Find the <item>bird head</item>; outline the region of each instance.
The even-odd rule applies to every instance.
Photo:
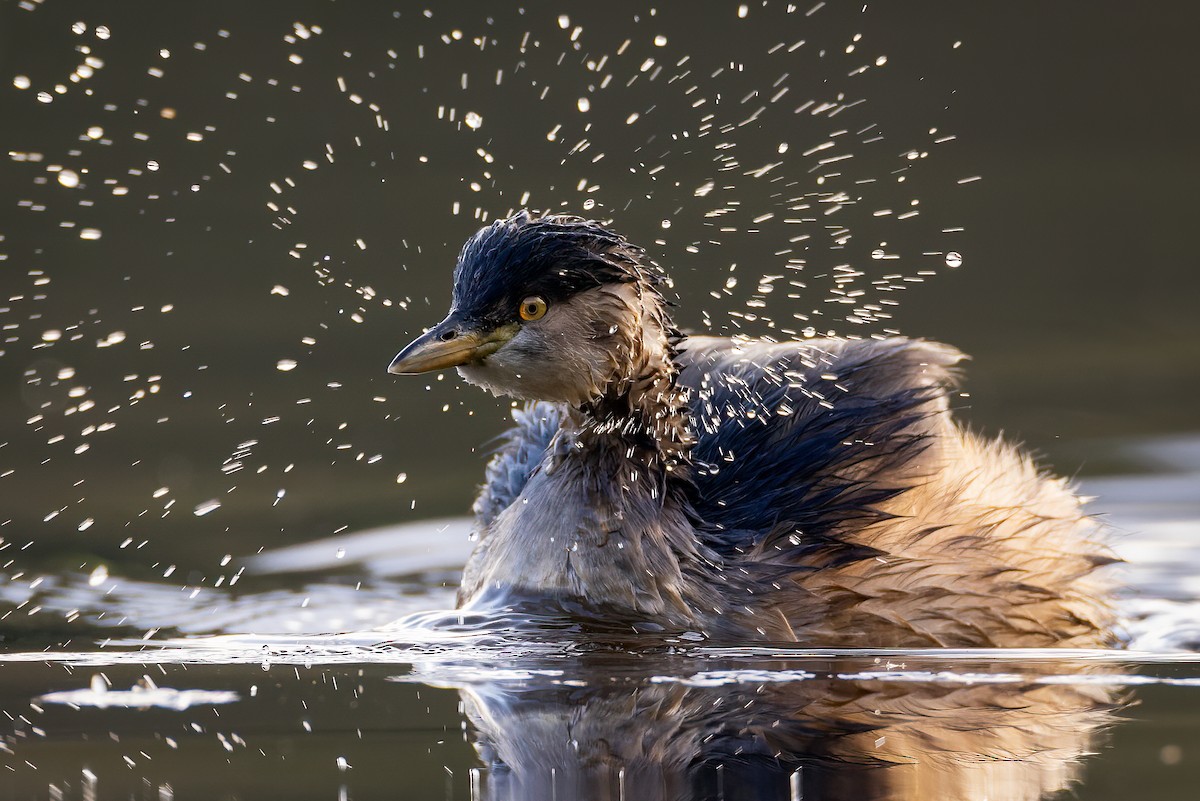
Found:
[[[647,261],[642,250],[597,222],[569,215],[534,215],[523,211],[481,229],[465,243],[455,268],[452,304],[447,317],[404,348],[388,367],[392,374],[416,374],[455,367],[464,379],[500,395],[581,405],[618,389],[668,359],[670,337],[674,335],[658,286],[664,279]]]

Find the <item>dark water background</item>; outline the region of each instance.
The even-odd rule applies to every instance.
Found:
[[[508,404],[446,379],[398,379],[383,372],[395,350],[444,313],[456,249],[481,222],[524,204],[608,218],[674,275],[685,327],[781,336],[808,328],[856,335],[891,329],[950,342],[972,355],[960,414],[976,426],[1028,442],[1054,469],[1111,489],[1122,521],[1175,527],[1138,583],[1141,599],[1190,601],[1199,564],[1179,558],[1196,534],[1200,321],[1195,229],[1200,81],[1193,38],[1200,15],[1190,4],[860,3],[740,4],[482,4],[287,3],[14,2],[0,2],[0,464],[0,632],[11,655],[116,635],[362,629],[445,600],[464,543],[455,535],[441,558],[381,567],[379,555],[341,560],[330,545],[300,573],[240,574],[247,556],[310,540],[465,513]],[[366,660],[367,682],[386,702],[330,723],[323,746],[306,755],[295,709],[309,702],[336,718],[342,702],[307,695],[331,670],[273,678],[280,717],[260,716],[268,753],[324,768],[291,774],[293,797],[335,797],[347,774],[333,769],[334,754],[356,730],[377,726],[355,761],[360,790],[410,782],[412,797],[467,797],[471,754],[452,690],[384,680],[402,670]],[[1151,685],[1102,758],[1090,761],[1082,797],[1191,797],[1197,716],[1194,689]],[[101,762],[132,750],[94,744],[110,730],[159,744],[178,716],[90,710],[63,720],[36,759],[14,758],[15,799],[51,791],[22,761]],[[229,766],[224,786],[211,769],[230,752],[209,736],[213,754],[185,751],[149,785],[132,769],[102,797],[154,797],[160,782],[267,797],[279,767]],[[4,664],[5,710],[51,690],[87,686],[88,669],[62,684],[62,666]],[[174,683],[245,690],[254,680],[243,666],[169,668]],[[855,307],[883,299],[889,318],[848,321]],[[125,688],[146,671],[112,668]],[[103,62],[73,83],[86,57]],[[867,292],[846,305],[835,290]]]

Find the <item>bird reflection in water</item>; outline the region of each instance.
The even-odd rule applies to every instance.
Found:
[[[693,800],[816,801],[1035,801],[1069,788],[1079,777],[1082,757],[1095,749],[1100,732],[1112,721],[1117,699],[1112,688],[1089,683],[1043,683],[1026,667],[1017,680],[968,682],[965,676],[910,681],[864,675],[846,679],[846,670],[879,671],[887,665],[869,662],[795,674],[768,669],[624,681],[598,664],[588,680],[553,680],[539,676],[519,682],[459,684],[483,768],[472,777],[472,801],[539,799],[614,801],[674,801]],[[1056,672],[1086,673],[1085,666],[1054,664]]]

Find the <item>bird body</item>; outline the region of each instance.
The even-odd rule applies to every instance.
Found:
[[[912,339],[815,339],[787,342],[682,335],[672,325],[656,274],[639,249],[599,225],[573,217],[519,215],[484,229],[465,245],[455,276],[455,301],[449,317],[400,353],[390,369],[403,374],[455,365],[469,382],[529,401],[489,465],[475,509],[479,542],[464,571],[458,602],[467,609],[547,604],[586,624],[638,631],[697,632],[711,638],[801,642],[820,646],[1097,647],[1115,643],[1109,581],[1095,569],[1113,560],[1103,544],[1104,530],[1062,481],[1043,474],[1016,448],[964,432],[951,417],[948,403],[961,353],[945,345]]]

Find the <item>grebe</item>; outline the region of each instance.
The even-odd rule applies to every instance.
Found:
[[[827,647],[1104,647],[1116,644],[1110,582],[1099,567],[1115,561],[1104,542],[1106,532],[1061,479],[1048,476],[1013,446],[967,432],[951,419],[948,400],[962,353],[944,344],[898,337],[875,339],[820,338],[783,342],[682,335],[673,324],[661,289],[665,278],[640,248],[593,220],[523,211],[481,229],[464,245],[454,272],[453,300],[449,315],[398,353],[388,370],[399,375],[456,367],[465,381],[527,402],[486,469],[486,481],[474,505],[478,542],[463,573],[458,605],[466,610],[531,605],[593,624],[609,622],[626,631],[684,631],[715,638],[797,642]]]

